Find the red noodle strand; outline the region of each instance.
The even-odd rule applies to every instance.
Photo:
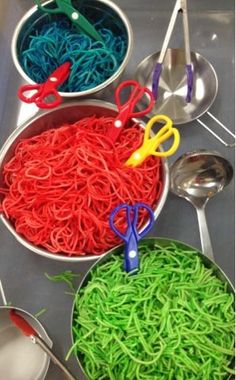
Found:
[[[119,141],[114,144],[105,136],[112,120],[113,119],[93,116],[78,121],[72,125],[66,124],[56,129],[50,129],[39,135],[20,141],[16,147],[14,156],[3,168],[5,188],[0,189],[2,197],[1,209],[14,225],[17,232],[35,245],[46,248],[50,252],[71,255],[100,254],[121,242],[110,229],[108,221],[111,210],[121,203],[133,204],[137,202],[143,202],[155,208],[162,191],[162,183],[161,162],[159,158],[149,157],[140,167],[131,168],[124,165],[130,154],[140,146],[143,138],[143,130],[135,124],[122,131]],[[124,215],[120,215],[116,222],[119,229],[124,231],[126,226]],[[139,226],[143,225],[147,216],[143,209],[140,215]]]

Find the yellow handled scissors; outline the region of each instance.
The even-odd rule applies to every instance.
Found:
[[[139,165],[150,155],[158,156],[161,157],[165,157],[170,156],[175,153],[179,145],[180,141],[180,135],[178,130],[174,127],[171,119],[165,115],[156,115],[150,119],[145,128],[144,138],[142,146],[134,152],[132,154],[126,162],[125,165],[134,167]],[[173,136],[173,143],[170,149],[166,151],[157,151],[157,149],[161,144],[167,140]],[[150,133],[153,126],[157,121],[164,121],[165,125],[157,132],[154,137],[150,137]]]

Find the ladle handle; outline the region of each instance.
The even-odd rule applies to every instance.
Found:
[[[32,342],[38,344],[48,355],[55,364],[58,365],[67,377],[70,380],[76,380],[76,379],[69,371],[64,365],[56,356],[44,341],[38,336],[31,335]]]
[[[211,241],[209,232],[207,224],[205,212],[205,208],[203,207],[201,208],[196,208],[197,212],[198,221],[200,234],[200,237],[202,249],[203,254],[208,257],[208,258],[214,262],[215,262],[214,257]]]

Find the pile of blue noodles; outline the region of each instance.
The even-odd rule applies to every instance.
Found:
[[[75,29],[67,19],[62,18],[46,24],[39,29],[33,29],[28,39],[29,42],[21,52],[19,58],[21,65],[25,72],[35,83],[43,83],[55,69],[66,61],[70,61],[72,65],[70,75],[68,79],[58,90],[68,92],[81,92],[95,87],[107,80],[117,71],[123,60],[127,49],[127,37],[123,34],[115,35],[112,31],[107,28],[102,27],[101,23],[93,24],[102,37],[104,42],[100,42],[96,41],[85,34]]]

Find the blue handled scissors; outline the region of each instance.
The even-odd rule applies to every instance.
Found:
[[[125,261],[124,265],[126,273],[139,269],[138,246],[139,240],[145,236],[151,229],[154,223],[154,214],[152,210],[148,205],[141,203],[137,203],[133,206],[126,204],[122,204],[117,207],[111,212],[109,220],[110,227],[125,243]],[[127,229],[125,234],[121,233],[115,226],[114,219],[120,210],[125,210],[126,214],[127,224]],[[142,232],[138,232],[137,228],[139,209],[144,207],[148,212],[150,217],[149,221],[147,225]]]
[[[96,40],[102,42],[102,38],[95,28],[88,20],[88,19],[83,16],[78,10],[74,8],[72,4],[72,0],[55,0],[57,7],[58,8],[51,8],[44,6],[41,5],[41,1],[39,0],[35,0],[36,3],[41,11],[51,14],[55,14],[60,13],[64,14],[70,19],[73,24],[85,33]]]

